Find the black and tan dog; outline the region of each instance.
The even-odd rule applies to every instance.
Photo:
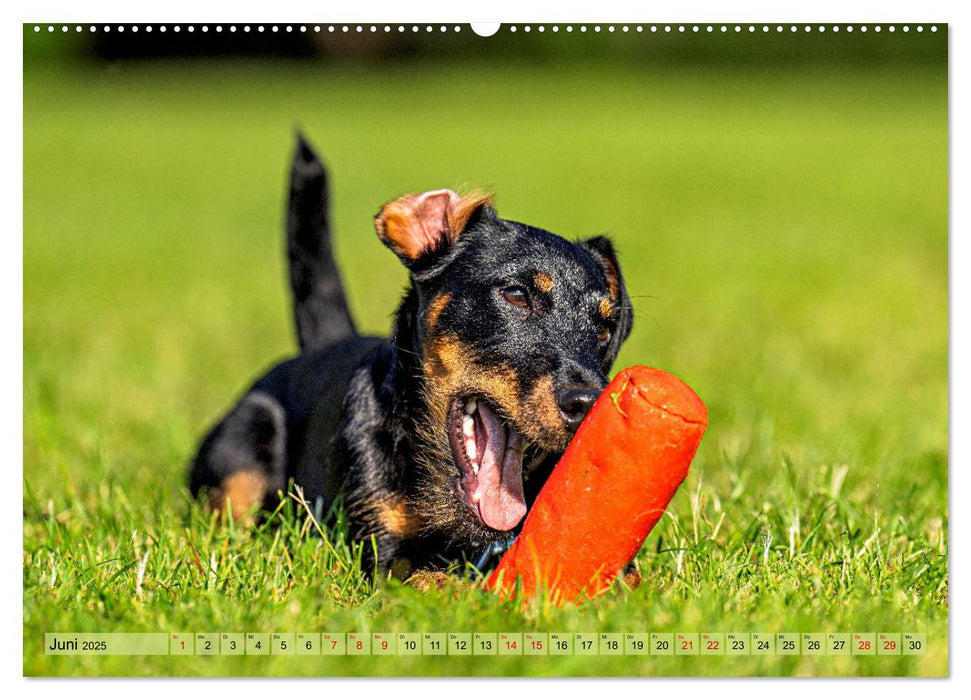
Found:
[[[234,517],[244,516],[257,506],[270,507],[291,479],[323,514],[340,497],[360,539],[375,539],[378,557],[366,563],[385,570],[398,560],[424,568],[437,568],[449,561],[472,556],[515,533],[557,459],[607,381],[607,374],[632,326],[632,310],[613,247],[605,236],[573,243],[544,230],[499,218],[486,195],[460,195],[448,189],[401,197],[385,205],[374,221],[379,239],[395,253],[410,273],[410,285],[398,310],[390,340],[357,334],[330,246],[326,172],[311,148],[300,138],[292,166],[288,220],[288,254],[300,355],[277,365],[255,383],[204,440],[189,474],[192,493],[206,492],[214,508],[230,507]]]

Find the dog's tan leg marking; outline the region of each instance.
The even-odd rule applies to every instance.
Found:
[[[235,473],[223,480],[219,486],[210,493],[210,502],[213,509],[220,511],[229,506],[231,516],[238,521],[251,519],[252,511],[262,504],[269,485],[267,477],[259,471],[246,470]]]
[[[376,505],[375,514],[380,527],[386,532],[398,538],[406,539],[417,535],[421,528],[421,520],[401,497],[392,497],[382,501]]]

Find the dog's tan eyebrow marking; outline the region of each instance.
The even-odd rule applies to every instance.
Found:
[[[437,323],[438,319],[445,307],[450,301],[452,297],[451,293],[446,292],[438,295],[432,299],[427,308],[426,317],[426,324],[429,329],[433,328]]]
[[[605,298],[600,301],[598,309],[599,313],[604,319],[608,319],[612,317],[614,310],[613,302],[609,299]]]
[[[534,274],[533,280],[536,287],[541,293],[549,293],[553,286],[553,279],[547,272],[538,272]]]

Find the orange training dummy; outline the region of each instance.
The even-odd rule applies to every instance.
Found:
[[[517,537],[488,580],[488,586],[506,596],[513,595],[517,578],[521,579],[523,594],[529,596],[546,587],[555,602],[568,602],[597,595],[607,589],[614,578],[632,560],[686,475],[708,423],[707,409],[698,396],[681,380],[661,370],[635,365],[620,372],[600,395],[540,492]]]

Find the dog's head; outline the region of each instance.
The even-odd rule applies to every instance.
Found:
[[[421,491],[420,502],[414,505],[428,526],[457,540],[485,543],[502,539],[521,523],[530,501],[548,475],[548,467],[561,453],[608,380],[608,372],[632,326],[632,309],[613,247],[605,236],[574,243],[543,230],[497,217],[488,196],[476,194],[461,196],[448,189],[399,198],[385,205],[375,220],[377,234],[409,270],[413,288],[406,299],[411,319],[407,338],[395,338],[400,348],[413,356],[421,398],[414,449]]]

